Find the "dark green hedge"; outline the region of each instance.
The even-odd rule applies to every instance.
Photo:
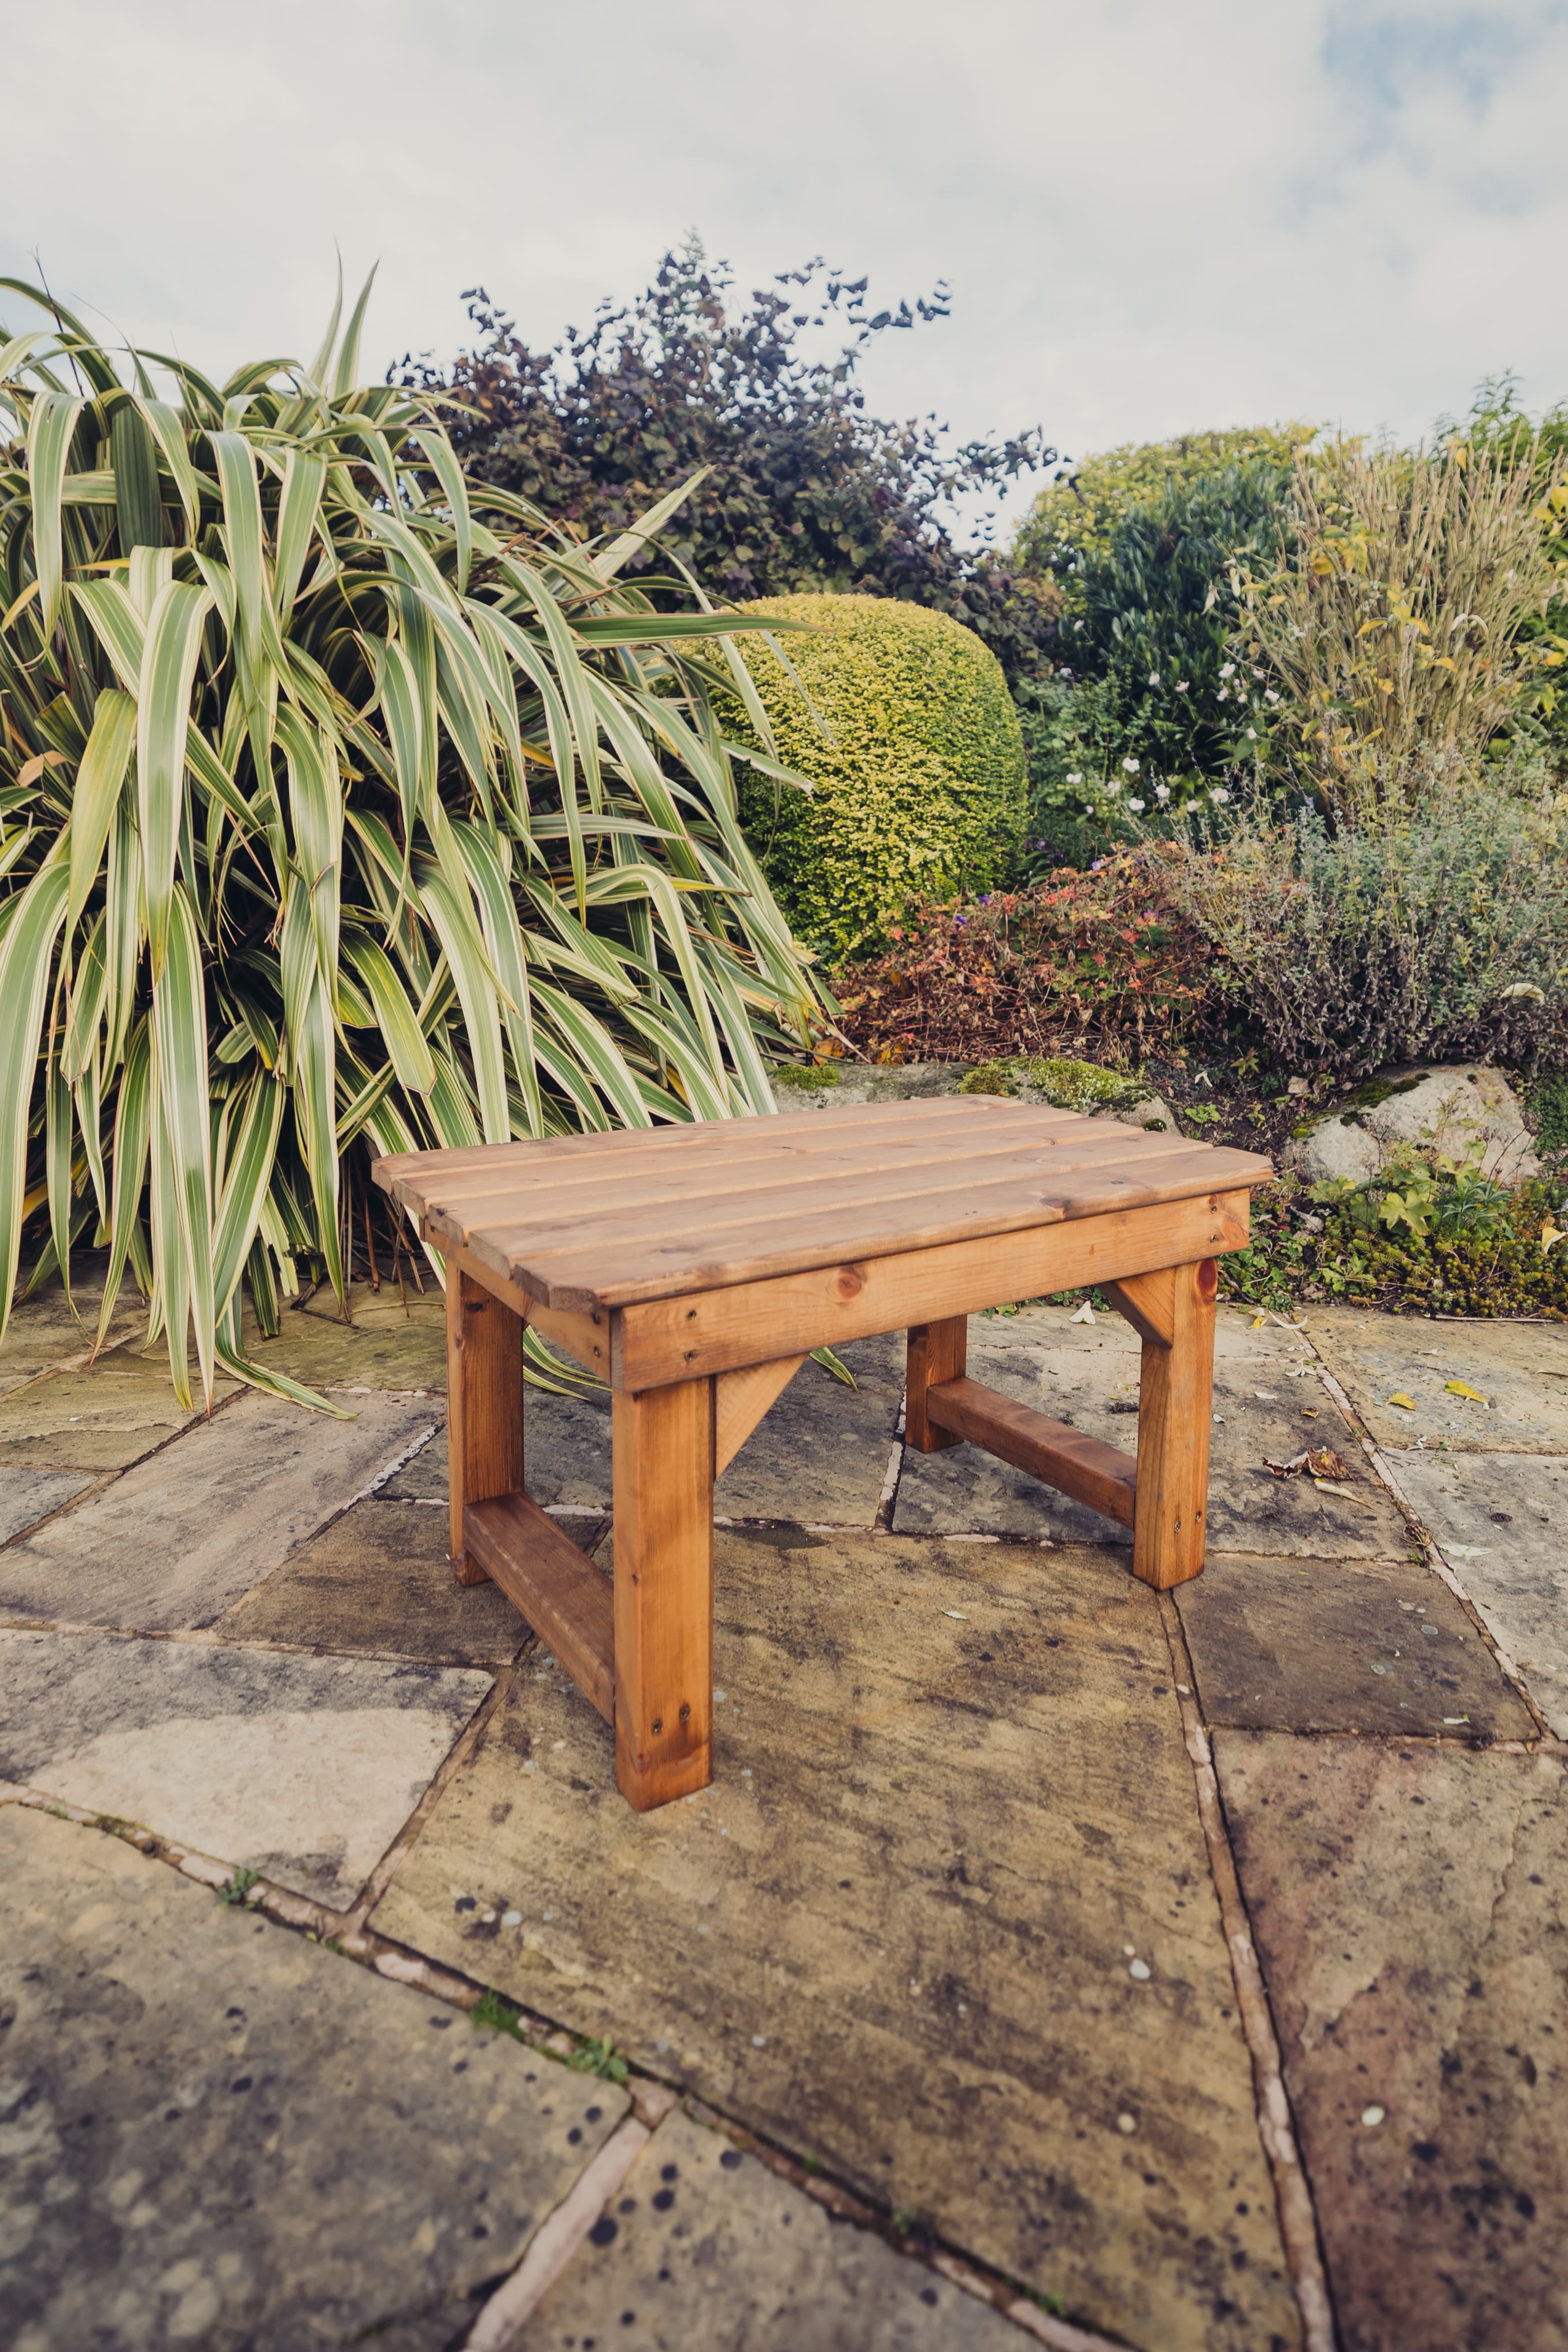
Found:
[[[781,641],[812,703],[832,732],[829,741],[764,639],[738,639],[770,719],[783,762],[812,780],[809,796],[753,775],[742,787],[742,816],[799,937],[839,956],[880,943],[912,898],[985,889],[1005,880],[1018,849],[1027,799],[1019,720],[997,661],[972,631],[941,614],[889,598],[805,593],[755,601],[742,611],[810,621],[819,635],[791,634]],[[744,740],[756,741],[736,708],[735,724]]]

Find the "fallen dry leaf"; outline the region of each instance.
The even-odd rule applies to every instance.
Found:
[[[1480,1403],[1489,1409],[1489,1401],[1465,1381],[1452,1379],[1445,1384],[1447,1391]]]
[[[1394,1392],[1386,1401],[1389,1405],[1396,1406],[1408,1411],[1414,1412],[1417,1409],[1413,1400],[1402,1392]]]
[[[1308,1453],[1308,1463],[1314,1475],[1320,1478],[1343,1479],[1352,1475],[1349,1466],[1341,1454],[1332,1449],[1325,1447]]]

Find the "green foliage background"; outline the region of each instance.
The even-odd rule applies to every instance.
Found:
[[[628,578],[685,566],[712,593],[731,599],[826,590],[906,599],[963,620],[997,654],[1009,676],[1031,673],[1054,640],[1055,598],[1047,581],[1020,581],[998,551],[965,543],[956,528],[955,496],[1000,492],[1017,476],[1056,460],[1037,427],[959,445],[931,416],[892,421],[868,415],[857,372],[865,351],[885,336],[928,327],[950,315],[946,287],[916,302],[877,307],[867,285],[812,260],[742,296],[727,263],[709,261],[696,235],[663,258],[653,285],[628,304],[602,303],[591,326],[544,350],[530,349],[481,289],[467,297],[479,341],[444,369],[405,360],[401,379],[437,402],[462,465],[473,481],[502,488],[589,534],[620,531],[700,468],[704,478],[654,547],[627,558]],[[843,339],[826,352],[807,340],[823,329]],[[668,581],[651,583],[657,603],[668,604]]]
[[[825,950],[845,954],[880,941],[913,897],[984,888],[1004,879],[1016,854],[1026,803],[1026,770],[1019,722],[999,665],[970,628],[909,603],[868,597],[800,594],[752,602],[742,614],[811,623],[818,635],[790,635],[784,646],[795,678],[763,640],[737,642],[767,713],[780,760],[812,783],[812,793],[752,776],[741,786],[742,818],[798,936]],[[735,726],[742,740],[759,740],[736,705]]]

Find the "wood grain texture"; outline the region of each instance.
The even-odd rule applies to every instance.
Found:
[[[714,1476],[719,1478],[806,1360],[802,1354],[721,1375],[714,1383],[714,1419],[715,1424]]]
[[[611,1581],[549,1516],[524,1493],[514,1492],[467,1507],[464,1533],[468,1558],[482,1566],[605,1720],[614,1723],[614,1601]]]
[[[425,1230],[425,1237],[445,1259],[450,1279],[453,1267],[508,1307],[514,1316],[541,1331],[548,1339],[603,1379],[608,1378],[610,1348],[608,1317],[604,1314],[568,1313],[545,1307],[475,1253],[444,1234]]]
[[[918,1324],[1206,1257],[1247,1244],[1249,1194],[1241,1192],[1113,1213],[1092,1220],[847,1262],[770,1280],[631,1306],[612,1316],[612,1381],[616,1389],[643,1389]]]
[[[376,1162],[375,1178],[424,1222],[433,1242],[460,1244],[547,1309],[585,1313],[823,1267],[847,1257],[879,1256],[1246,1187],[1272,1172],[1257,1156],[991,1097],[948,1097],[933,1101],[763,1120],[699,1123],[654,1130],[397,1156]]]
[[[1213,1259],[1176,1267],[1172,1280],[1173,1332],[1170,1345],[1144,1340],[1142,1362],[1133,1570],[1145,1582],[1162,1591],[1197,1576],[1205,1561],[1217,1270]]]
[[[967,1314],[911,1326],[907,1333],[905,1442],[923,1454],[945,1450],[962,1442],[960,1436],[930,1420],[926,1400],[932,1386],[962,1380],[966,1371],[968,1323]]]
[[[1170,1267],[1144,1275],[1130,1276],[1100,1286],[1112,1305],[1146,1342],[1164,1346],[1172,1345],[1174,1334],[1173,1274]]]
[[[613,1405],[613,1464],[616,1780],[623,1795],[637,1811],[647,1811],[706,1786],[711,1776],[711,1741],[714,1406],[712,1381],[703,1377],[640,1394],[616,1394]]]
[[[458,1268],[447,1274],[447,1307],[448,1396],[449,1549],[458,1580],[465,1584],[485,1581],[489,1571],[466,1555],[465,1507],[521,1488],[524,1481],[522,1323],[509,1307]]]
[[[966,1440],[1121,1524],[1133,1526],[1137,1465],[1131,1456],[974,1381],[961,1378],[928,1391],[927,1414],[956,1442]]]

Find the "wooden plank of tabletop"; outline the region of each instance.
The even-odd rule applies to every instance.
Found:
[[[1044,1178],[1037,1167],[1001,1181],[897,1199],[815,1208],[752,1225],[745,1234],[671,1235],[668,1227],[633,1234],[617,1249],[603,1235],[590,1247],[531,1249],[529,1233],[470,1233],[467,1246],[551,1307],[591,1311],[771,1278],[778,1275],[1080,1219],[1089,1219],[1127,1208],[1240,1189],[1262,1181],[1271,1172],[1268,1162],[1201,1147],[1147,1162],[1141,1171],[1111,1167]]]
[[[606,1223],[634,1213],[658,1199],[672,1202],[734,1201],[753,1195],[847,1181],[865,1189],[887,1174],[924,1168],[941,1171],[1010,1155],[1079,1147],[1077,1129],[1024,1138],[1013,1129],[982,1129],[963,1136],[962,1151],[928,1130],[837,1151],[797,1152],[787,1149],[725,1161],[653,1159],[622,1174],[575,1177],[558,1165],[533,1174],[462,1182],[435,1180],[420,1188],[418,1213],[438,1210],[458,1217],[465,1228],[480,1229],[504,1216],[508,1223]],[[1083,1147],[1105,1153],[1126,1149],[1131,1132],[1106,1125]],[[1167,1149],[1179,1147],[1180,1138],[1164,1141]]]
[[[861,1122],[857,1114],[819,1115],[816,1126],[804,1130],[781,1120],[699,1123],[599,1137],[393,1155],[375,1162],[375,1180],[386,1189],[406,1193],[416,1209],[437,1197],[452,1203],[488,1197],[512,1197],[551,1188],[632,1192],[639,1181],[657,1175],[692,1181],[701,1172],[737,1171],[745,1165],[780,1161],[794,1165],[924,1148],[934,1154],[961,1141],[964,1150],[985,1139],[1054,1134],[1093,1123],[1068,1112],[1032,1113],[1027,1108],[997,1103],[994,1111],[977,1097],[978,1116],[940,1119],[923,1116]],[[635,1147],[614,1154],[578,1152],[575,1144],[614,1142]],[[912,1105],[910,1111],[924,1113],[931,1106]]]
[[[1067,1172],[1108,1166],[1139,1168],[1193,1150],[1183,1138],[1149,1137],[1092,1128],[1030,1142],[1021,1150],[1016,1135],[973,1143],[959,1158],[946,1150],[889,1153],[873,1164],[854,1156],[822,1156],[803,1163],[758,1162],[734,1171],[704,1170],[696,1181],[664,1171],[641,1179],[627,1198],[595,1196],[581,1189],[553,1187],[542,1198],[531,1188],[452,1202],[442,1189],[433,1189],[424,1213],[457,1225],[464,1234],[530,1236],[530,1255],[553,1247],[616,1253],[641,1234],[698,1229],[708,1238],[805,1213],[932,1194],[951,1197],[955,1215],[977,1186],[1033,1178],[1056,1185]]]

